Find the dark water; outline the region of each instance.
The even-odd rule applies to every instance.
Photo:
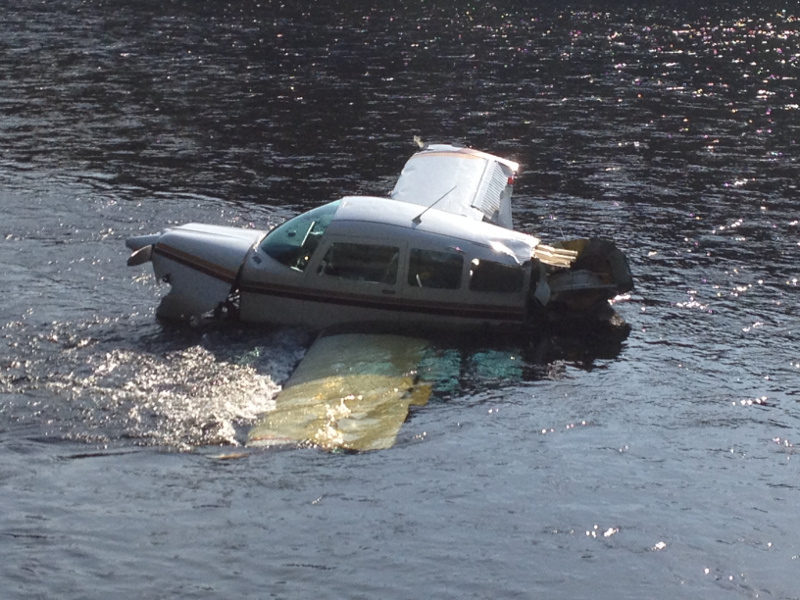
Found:
[[[0,578],[3,598],[64,598],[800,598],[800,459],[794,453],[800,434],[800,239],[798,201],[800,14],[793,8],[742,2],[723,7],[671,3],[500,5],[425,3],[126,2],[6,0],[0,20],[0,204]],[[440,356],[452,368],[439,372],[432,402],[413,411],[393,450],[359,455],[328,454],[311,449],[258,452],[227,462],[214,457],[235,451],[304,351],[307,337],[300,331],[219,326],[172,328],[154,320],[160,290],[144,270],[126,268],[125,237],[188,221],[262,227],[342,194],[389,192],[416,135],[432,141],[465,143],[522,162],[515,207],[517,226],[549,240],[574,234],[611,235],[630,257],[638,288],[616,307],[634,328],[625,342],[561,337],[496,345],[440,343]]]

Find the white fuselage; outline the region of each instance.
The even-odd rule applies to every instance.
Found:
[[[246,321],[305,325],[314,328],[353,323],[377,323],[395,325],[433,325],[456,327],[483,325],[521,324],[525,321],[531,250],[539,240],[494,225],[431,209],[415,222],[422,209],[418,206],[376,197],[349,197],[341,200],[333,218],[308,254],[296,258],[289,264],[270,255],[269,239],[280,232],[271,233],[247,254],[240,276],[240,318]],[[295,239],[309,235],[301,221]]]
[[[151,259],[157,279],[171,284],[171,291],[160,303],[158,315],[170,319],[188,319],[221,307],[230,307],[243,321],[307,326],[316,330],[338,325],[432,326],[461,329],[488,326],[518,328],[530,320],[531,307],[560,303],[568,309],[584,313],[633,286],[625,257],[612,244],[598,240],[577,240],[589,258],[580,267],[579,250],[542,245],[538,238],[511,230],[510,197],[518,164],[479,151],[442,145],[429,147],[411,157],[404,168],[390,198],[368,196],[343,198],[302,214],[269,231],[193,224],[167,229],[161,233],[130,238],[127,243],[134,252],[128,263],[136,266]]]

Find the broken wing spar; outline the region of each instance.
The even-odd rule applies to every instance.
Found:
[[[544,264],[557,267],[568,268],[572,265],[577,258],[579,252],[555,247],[539,243],[532,249],[532,258]]]

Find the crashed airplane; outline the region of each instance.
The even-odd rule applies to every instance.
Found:
[[[511,197],[518,164],[474,149],[430,144],[409,159],[389,197],[344,197],[292,218],[268,232],[193,223],[128,239],[131,266],[152,262],[157,279],[172,286],[156,312],[160,318],[190,320],[210,313],[223,314],[246,322],[301,326],[322,332],[275,399],[275,409],[263,415],[247,436],[248,447],[308,445],[328,450],[369,451],[392,447],[411,407],[425,405],[431,393],[431,383],[424,381],[417,368],[432,352],[429,342],[434,331],[535,333],[553,323],[603,321],[618,327],[608,300],[633,288],[626,257],[607,239],[579,239],[546,245],[539,238],[512,230]]]
[[[316,331],[336,326],[373,324],[423,331],[427,328],[449,328],[460,332],[480,329],[528,331],[550,321],[607,315],[610,299],[634,287],[625,255],[608,239],[577,239],[546,245],[537,237],[512,230],[511,197],[518,164],[474,149],[443,145],[428,145],[409,159],[389,197],[347,196],[301,214],[268,231],[199,224],[188,224],[128,239],[130,266],[151,262],[157,279],[171,286],[156,312],[160,318],[186,320],[212,312],[227,314],[246,322],[304,326]]]

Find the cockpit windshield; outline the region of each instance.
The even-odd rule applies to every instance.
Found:
[[[301,271],[305,268],[340,204],[338,200],[302,214],[289,220],[270,231],[260,245],[260,249],[279,262],[294,269]]]

